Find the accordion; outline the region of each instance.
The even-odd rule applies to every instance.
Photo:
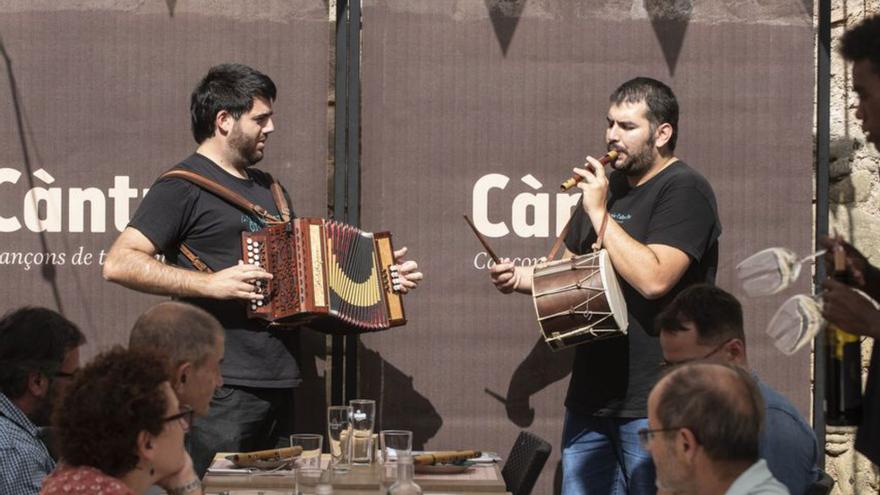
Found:
[[[260,266],[274,275],[272,279],[258,283],[258,291],[265,296],[263,300],[249,302],[247,310],[248,317],[264,319],[273,324],[292,325],[308,324],[312,328],[329,333],[355,333],[385,329],[406,323],[399,283],[400,279],[393,255],[390,232],[369,233],[336,221],[317,218],[298,218],[283,224],[276,224],[256,232],[242,232],[242,261]]]

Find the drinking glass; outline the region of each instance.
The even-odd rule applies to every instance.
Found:
[[[328,406],[327,419],[329,447],[331,458],[331,468],[336,472],[343,473],[350,470],[351,458],[351,409],[347,406]]]
[[[323,472],[320,468],[306,467],[299,467],[296,472],[296,490],[295,495],[314,495],[316,492],[316,488],[322,481]]]
[[[823,255],[826,251],[822,250],[800,259],[794,252],[786,248],[772,247],[758,252],[739,263],[736,268],[737,276],[746,294],[752,297],[765,296],[777,293],[788,287],[797,280],[804,263],[810,262],[817,257]]]
[[[323,435],[313,434],[294,434],[290,436],[291,447],[302,446],[302,452],[296,463],[299,468],[315,468],[320,470],[321,464],[321,456],[323,439]]]
[[[374,400],[358,399],[350,401],[351,412],[350,414],[352,429],[352,464],[370,464],[372,461],[373,447],[372,439],[375,423],[375,415],[376,405]]]
[[[408,455],[412,453],[412,432],[405,430],[382,430],[379,435],[380,445],[380,450],[383,462],[387,463],[396,461],[398,454]]]

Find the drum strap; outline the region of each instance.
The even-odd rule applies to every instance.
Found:
[[[551,249],[546,258],[546,261],[553,261],[562,245],[565,238],[569,232],[574,215],[572,215],[556,239]],[[592,248],[594,252],[601,250],[608,219],[609,215],[607,211],[606,211],[598,232],[596,242],[593,243]]]

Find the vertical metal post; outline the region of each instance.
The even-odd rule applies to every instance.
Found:
[[[360,150],[360,39],[361,9],[360,0],[338,0],[336,16],[335,115],[335,128],[334,219],[359,227],[360,215]],[[358,395],[357,372],[358,336],[333,336],[332,341],[331,404],[344,404]]]
[[[831,0],[819,0],[818,15],[817,72],[816,148],[816,237],[829,234],[829,173],[830,151],[830,92],[831,24]],[[814,340],[814,365],[813,426],[819,446],[819,466],[824,469],[825,457],[825,395],[826,391],[825,378],[827,349],[823,331]],[[816,263],[814,293],[820,292],[820,283],[825,277],[824,263]]]
[[[348,93],[347,98],[348,124],[347,128],[348,136],[348,169],[347,178],[348,222],[356,226],[360,226],[360,153],[359,149],[360,139],[360,54],[361,0],[349,0],[348,40],[349,49],[348,60]],[[358,378],[358,357],[359,339],[356,335],[346,336],[345,369],[345,391],[346,401],[359,397]]]

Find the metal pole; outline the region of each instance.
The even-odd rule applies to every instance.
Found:
[[[816,148],[816,220],[817,250],[819,236],[827,235],[829,231],[829,172],[830,150],[830,96],[831,16],[831,0],[819,0],[818,15],[817,72]],[[819,448],[818,466],[824,469],[825,459],[825,395],[826,391],[825,378],[827,349],[823,332],[814,339],[814,364],[813,425]],[[825,268],[823,263],[816,263],[814,293],[820,292],[820,283],[825,277]]]

